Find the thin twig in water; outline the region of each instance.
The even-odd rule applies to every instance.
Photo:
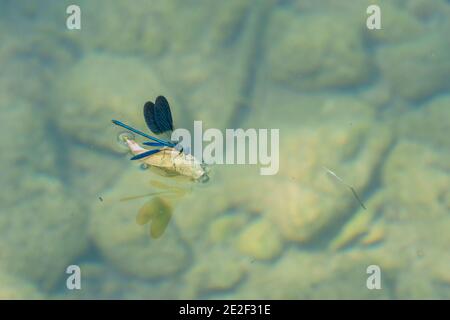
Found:
[[[335,178],[341,183],[350,189],[354,196],[361,206],[362,208],[366,210],[366,208],[365,206],[358,195],[356,191],[352,186],[347,183],[341,178],[339,176],[329,169],[325,167],[323,167],[327,172],[329,174]]]
[[[350,187],[351,190],[353,194],[357,200],[360,204],[362,208],[366,210],[366,208],[362,201],[361,200],[353,187]]]

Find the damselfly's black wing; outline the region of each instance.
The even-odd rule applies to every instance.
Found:
[[[154,103],[150,101],[144,104],[144,117],[147,125],[152,132],[156,134],[160,134],[167,133],[173,131],[173,122],[169,104],[165,97],[161,96],[158,96]]]

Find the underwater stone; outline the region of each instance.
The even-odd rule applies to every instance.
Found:
[[[400,119],[398,131],[400,135],[406,139],[420,143],[425,145],[430,144],[439,150],[450,150],[450,140],[449,136],[450,128],[450,94],[436,96],[418,109],[411,111]]]
[[[358,99],[343,95],[332,96],[328,98],[300,95],[277,90],[272,90],[257,102],[259,107],[258,112],[245,123],[245,127],[268,128],[283,128],[283,137],[280,141],[280,170],[276,176],[266,177],[258,175],[258,166],[233,166],[229,168],[214,167],[214,172],[225,171],[224,175],[217,179],[213,179],[220,188],[220,198],[225,199],[223,211],[233,207],[250,215],[265,215],[273,224],[285,240],[300,242],[312,242],[336,222],[342,223],[359,204],[347,186],[332,181],[323,167],[327,167],[334,171],[357,190],[361,197],[371,180],[373,172],[383,157],[391,142],[392,135],[388,127],[381,125],[374,125],[375,108]],[[215,216],[209,210],[199,208],[193,212],[207,211],[209,216]],[[301,119],[301,128],[297,119]],[[291,113],[295,110],[295,116]]]
[[[155,68],[158,73],[164,75],[164,83],[171,88],[171,94],[179,98],[180,102],[179,106],[180,120],[175,122],[175,126],[190,129],[194,120],[202,120],[204,128],[217,128],[222,129],[233,126],[229,123],[234,110],[241,100],[241,91],[247,69],[243,55],[243,49],[226,52],[216,56],[204,53],[200,53],[178,56],[168,55],[159,61]],[[173,114],[177,113],[175,106],[171,106]]]
[[[391,209],[386,209],[386,215],[390,218],[396,220],[421,219],[425,218],[430,219],[448,214],[448,207],[444,200],[449,197],[450,173],[450,153],[435,151],[431,148],[427,146],[407,141],[401,141],[395,148],[389,156],[384,167],[382,175],[383,186],[387,189],[388,201]]]
[[[246,271],[246,265],[245,260],[238,256],[230,247],[217,245],[209,248],[201,252],[196,256],[195,263],[192,267],[184,276],[184,280],[187,284],[186,291],[182,294],[190,299],[202,297],[204,295],[213,293],[216,294],[222,291],[229,290],[236,286],[244,278]]]
[[[383,221],[382,221],[375,222],[375,225],[371,226],[367,233],[361,240],[361,244],[366,246],[370,246],[380,242],[381,241],[385,238],[386,234],[386,227],[384,222]]]
[[[216,166],[212,168],[213,172],[210,181],[204,185],[194,184],[190,186],[192,189],[188,194],[181,199],[179,204],[174,209],[174,220],[179,227],[180,233],[185,240],[192,246],[198,246],[199,241],[212,242],[218,241],[223,236],[223,240],[227,242],[226,229],[226,225],[220,226],[221,222],[227,218],[223,217],[234,207],[230,200],[229,191],[224,189],[229,185],[224,180],[226,171],[224,166]],[[232,216],[237,218],[233,223],[236,227],[240,226],[239,217],[243,211],[238,210],[237,215]],[[211,231],[218,227],[218,233],[212,236]],[[216,226],[213,222],[217,222]],[[224,232],[221,236],[220,232]]]
[[[0,271],[0,300],[18,300],[24,299],[28,300],[39,299],[44,299],[44,295],[40,292],[36,286],[31,283],[19,278],[13,276],[8,272]]]
[[[168,227],[160,238],[154,240],[150,235],[150,224],[140,225],[136,222],[136,217],[140,208],[148,201],[152,199],[152,196],[145,197],[133,200],[121,201],[122,198],[140,195],[157,191],[150,186],[151,173],[140,170],[136,167],[128,170],[109,191],[104,193],[102,202],[97,201],[93,206],[93,214],[90,223],[90,233],[101,254],[113,265],[123,273],[134,276],[149,279],[157,279],[171,276],[184,269],[189,261],[188,248],[180,237],[173,220],[169,222]]]
[[[450,15],[450,7],[445,0],[411,0],[404,4],[406,5],[407,11],[416,17],[421,21],[425,23],[433,22],[433,27],[436,27],[435,23],[441,19],[445,21]]]
[[[95,148],[84,145],[74,144],[65,150],[70,161],[67,165],[72,169],[65,173],[65,177],[70,181],[73,188],[77,190],[77,195],[85,199],[89,199],[89,201],[93,201],[99,197],[104,189],[119,179],[127,167],[127,157],[119,158],[114,158],[109,154],[98,152]]]
[[[87,221],[88,211],[81,205],[79,200],[57,179],[44,176],[37,176],[26,180],[19,190],[14,190],[21,198],[16,197],[17,203],[4,209],[9,213],[0,216],[0,249],[2,260],[2,267],[9,272],[38,284],[44,289],[48,290],[56,286],[58,281],[64,278],[66,267],[76,259],[86,248],[88,243],[87,232]]]
[[[144,61],[131,57],[122,57],[104,54],[89,54],[67,71],[55,85],[54,91],[55,99],[53,107],[53,119],[64,133],[86,144],[109,150],[121,150],[117,144],[117,136],[121,131],[114,127],[110,120],[114,118],[136,127],[147,132],[142,113],[143,104],[149,100],[153,100],[159,95],[165,95],[170,97],[168,90],[162,85],[157,75]],[[174,118],[178,116],[177,112],[174,112]],[[173,99],[169,98],[169,102],[173,103]]]
[[[334,128],[341,127],[343,131],[350,130],[355,125],[359,127],[364,126],[375,118],[378,106],[371,104],[370,98],[358,98],[353,94],[330,94],[297,92],[265,84],[258,87],[254,100],[254,104],[257,108],[250,118],[247,120],[246,127],[260,128],[282,128],[284,132],[289,129],[297,130],[300,128],[323,128],[330,127]],[[283,144],[283,138],[279,141]],[[291,135],[289,133],[282,136]]]
[[[367,278],[366,269],[369,264],[381,264],[382,261],[373,254],[359,251],[339,254],[330,254],[329,252],[303,251],[296,248],[289,248],[275,263],[254,265],[245,280],[240,284],[239,291],[235,296],[241,299],[359,299],[389,298],[390,294],[387,290],[367,290],[365,285]]]
[[[214,20],[210,29],[210,34],[211,42],[212,47],[218,49],[229,46],[235,43],[235,42],[243,32],[243,29],[249,21],[245,21],[248,17],[250,13],[252,4],[252,0],[230,0],[225,2],[221,3],[220,8],[217,13],[217,17]]]
[[[244,81],[242,77],[247,71],[247,43],[238,36],[243,30],[239,27],[246,27],[243,22],[251,2],[237,0],[215,3],[208,1],[197,1],[199,8],[193,11],[188,2],[176,0],[166,1],[138,1],[139,5],[132,7],[119,3],[100,2],[85,4],[92,9],[86,12],[86,24],[83,28],[94,29],[98,32],[83,34],[81,42],[88,52],[93,48],[99,49],[105,56],[126,53],[138,54],[143,59],[137,62],[138,66],[129,66],[132,71],[136,71],[136,78],[130,77],[122,82],[123,74],[126,64],[110,61],[110,71],[98,70],[102,67],[84,65],[86,69],[68,74],[68,78],[75,77],[74,81],[68,80],[67,84],[77,86],[81,82],[87,82],[83,95],[92,90],[87,87],[109,87],[110,91],[105,90],[112,98],[92,96],[92,101],[78,101],[81,103],[90,103],[92,109],[97,109],[99,104],[110,103],[112,109],[120,110],[114,106],[122,100],[121,114],[133,120],[140,120],[141,107],[146,100],[154,99],[157,94],[162,94],[169,98],[169,103],[176,99],[181,103],[171,103],[173,113],[176,127],[190,128],[193,120],[203,120],[206,127],[225,128],[235,107],[240,101],[241,87]],[[63,97],[65,104],[78,103],[77,98]],[[86,134],[76,133],[84,142],[93,134],[88,131]],[[124,15],[134,17],[129,23],[123,24]],[[152,79],[149,80],[144,70],[148,70],[150,64]],[[160,90],[162,81],[171,91]],[[71,106],[67,108],[80,109],[84,107]],[[95,144],[99,138],[92,137]],[[104,141],[100,145],[109,147]],[[140,93],[140,87],[147,90]],[[77,92],[67,92],[72,96]],[[61,105],[63,101],[58,101],[56,105]],[[138,116],[133,116],[133,109]],[[214,11],[214,19],[210,18]],[[122,71],[113,72],[117,68]]]
[[[2,175],[3,191],[0,196],[2,210],[5,214],[0,215],[0,265],[5,271],[45,290],[53,288],[58,280],[65,276],[65,268],[85,249],[87,242],[85,227],[87,212],[79,203],[78,194],[70,194],[67,186],[60,180],[62,163],[58,163],[52,140],[45,127],[45,110],[38,109],[30,100],[15,95],[8,87],[16,81],[15,76],[20,77],[21,73],[6,74],[9,80],[4,77],[0,77],[2,88],[0,96],[0,116],[3,122],[2,129],[3,147],[9,152],[4,152],[0,158],[0,165],[8,170],[3,170]],[[29,88],[26,80],[23,85],[26,92]],[[18,123],[21,127],[19,135],[17,129]],[[31,110],[39,110],[39,112],[31,112]]]
[[[83,11],[82,29],[95,30],[95,32],[87,32],[82,34],[81,39],[81,44],[88,51],[94,49],[122,54],[138,53],[145,54],[151,57],[161,54],[169,44],[168,40],[171,36],[167,36],[167,25],[168,21],[165,16],[164,7],[169,7],[170,1],[153,1],[151,2],[139,0],[135,1],[135,5],[131,6],[120,2],[112,2],[101,0],[95,2],[80,0],[77,4],[82,8],[90,8]],[[123,17],[127,17],[125,22]]]
[[[237,240],[237,246],[240,252],[255,259],[265,260],[269,260],[274,258],[280,254],[283,246],[282,240],[278,232],[267,219],[262,219],[252,223],[245,228],[239,236]]]
[[[227,214],[214,220],[210,225],[208,239],[212,244],[223,243],[226,241],[234,240],[236,237],[236,232],[244,227],[248,220],[248,216],[244,215],[242,211],[234,214]]]
[[[0,159],[0,165],[7,170],[2,170],[2,183],[6,186],[4,191],[0,193],[0,204],[5,208],[14,205],[26,195],[26,190],[23,190],[23,185],[27,179],[19,179],[18,176],[30,177],[38,174],[45,175],[56,176],[59,168],[51,141],[46,133],[43,121],[44,117],[43,113],[33,114],[30,112],[34,107],[30,101],[20,98],[15,97],[9,93],[5,87],[0,88],[0,117],[2,120],[2,146],[9,152],[2,152]],[[20,132],[16,129],[19,123],[21,126]],[[3,83],[4,78],[0,78],[0,83]]]
[[[395,94],[408,100],[415,101],[419,101],[430,97],[434,94],[450,89],[450,44],[447,40],[447,36],[441,32],[435,32],[431,35],[426,35],[413,41],[391,45],[379,49],[376,56],[377,62],[383,76],[389,84]]]
[[[54,136],[50,129],[47,104],[48,94],[48,81],[55,79],[50,74],[54,71],[53,66],[44,65],[43,61],[56,62],[53,58],[60,54],[56,52],[47,53],[34,45],[43,35],[28,34],[18,41],[10,38],[16,37],[14,29],[2,38],[4,47],[0,50],[0,62],[3,67],[0,73],[0,117],[2,121],[2,145],[7,151],[0,156],[0,164],[2,168],[2,192],[0,196],[1,211],[0,220],[0,268],[10,276],[11,281],[17,281],[17,297],[34,298],[34,294],[30,292],[28,296],[21,296],[22,281],[42,291],[54,289],[65,275],[66,267],[84,251],[87,245],[86,221],[88,212],[80,203],[77,193],[70,193],[69,187],[63,179],[66,163],[56,156],[54,140],[60,138]],[[1,279],[0,283],[9,290],[8,280]],[[64,57],[59,61],[67,62]]]
[[[383,250],[379,250],[379,256],[384,260],[383,265],[387,265],[389,259],[397,265],[391,275],[394,290],[396,298],[413,299],[448,299],[450,295],[447,284],[450,274],[449,267],[450,259],[448,253],[448,244],[450,240],[450,220],[447,209],[446,214],[440,215],[421,216],[412,210],[420,211],[424,209],[411,207],[408,217],[401,220],[394,220],[391,214],[387,215],[387,226],[388,232],[383,245]],[[387,211],[394,210],[401,210],[402,204],[387,202]]]
[[[285,10],[278,10],[273,16],[266,43],[266,47],[268,51],[268,73],[274,82],[294,90],[314,90],[328,88],[339,88],[363,84],[370,78],[371,63],[364,50],[361,39],[360,25],[342,14],[314,14],[301,16]]]
[[[370,198],[365,205],[367,209],[359,208],[354,215],[342,228],[338,235],[331,241],[330,246],[331,250],[339,250],[351,244],[364,236],[371,236],[367,238],[364,238],[367,244],[380,240],[379,238],[380,231],[377,231],[377,234],[370,234],[373,226],[375,217],[379,210],[384,199],[383,194],[379,192]]]
[[[78,5],[91,8],[83,13],[83,28],[97,31],[84,34],[81,41],[86,50],[97,49],[108,52],[123,54],[139,54],[155,60],[167,55],[182,55],[201,52],[211,45],[217,49],[227,46],[232,41],[235,34],[240,32],[239,28],[249,5],[249,1],[236,0],[223,2],[212,2],[207,0],[195,1],[196,7],[194,11],[190,2],[176,0],[160,0],[154,1],[136,0],[134,6],[130,6],[125,3],[113,3],[101,0],[94,3],[83,0]],[[124,24],[124,17],[134,17],[128,20]],[[211,20],[211,12],[215,14]]]

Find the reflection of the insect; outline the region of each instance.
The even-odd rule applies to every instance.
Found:
[[[151,197],[139,210],[136,219],[137,224],[142,225],[150,224],[149,228],[150,236],[155,239],[160,238],[164,233],[172,217],[173,211],[178,201],[190,190],[188,180],[180,177],[175,178],[180,182],[183,187],[168,184],[155,180],[150,181],[151,186],[157,190],[153,192],[141,195],[122,198],[121,201],[127,201],[147,197]]]

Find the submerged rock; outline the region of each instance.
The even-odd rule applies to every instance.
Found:
[[[184,276],[184,280],[187,285],[183,295],[191,299],[206,296],[209,294],[217,294],[231,289],[240,283],[245,276],[247,269],[245,260],[228,247],[219,245],[208,249],[207,254],[203,253],[198,255],[195,260],[196,262],[188,272]]]
[[[419,109],[410,112],[399,121],[399,126],[398,130],[400,135],[406,139],[426,145],[427,144],[431,145],[439,150],[450,150],[450,139],[448,136],[448,132],[450,132],[450,122],[447,120],[450,119],[450,94],[445,95],[441,95],[434,98]]]
[[[282,240],[278,232],[267,219],[261,219],[247,226],[239,236],[237,243],[238,250],[245,255],[247,255],[254,259],[267,260],[273,259],[280,254],[283,246]]]
[[[366,286],[367,275],[366,270],[369,265],[381,263],[380,259],[373,255],[364,253],[360,251],[337,255],[328,253],[304,252],[291,248],[285,252],[281,258],[274,264],[266,265],[255,265],[246,280],[240,286],[240,290],[235,295],[240,299],[340,299],[346,298],[351,299],[363,298],[370,299],[385,299],[391,297],[390,290],[368,290]]]
[[[67,189],[57,179],[43,176],[29,178],[19,191],[21,196],[14,195],[17,202],[3,209],[9,214],[0,215],[0,248],[2,265],[6,271],[35,282],[45,289],[52,289],[60,279],[64,279],[66,268],[86,249],[88,240],[86,231],[88,211],[79,203],[79,199],[69,194]]]
[[[450,61],[449,57],[450,45],[446,39],[445,33],[435,32],[431,35],[426,35],[413,41],[402,43],[380,48],[377,53],[376,58],[382,74],[394,92],[401,97],[413,101],[419,101],[430,97],[434,94],[450,89]]]
[[[370,112],[365,109],[364,104],[350,112],[341,112],[340,103],[332,101],[322,109],[318,108],[311,112],[321,116],[306,115],[304,118],[299,116],[303,124],[302,129],[294,129],[295,124],[285,123],[282,138],[280,142],[280,170],[276,177],[260,177],[249,174],[239,176],[239,184],[235,187],[233,195],[240,203],[244,203],[255,211],[261,210],[275,224],[285,239],[304,243],[312,242],[326,231],[350,217],[353,210],[361,206],[346,183],[352,186],[364,201],[364,193],[372,181],[374,172],[382,159],[391,142],[391,131],[385,126],[371,124]],[[345,181],[344,183],[329,177],[326,168],[330,169]],[[273,109],[275,128],[280,120],[276,120],[277,112]]]
[[[370,77],[371,63],[364,50],[361,39],[361,28],[357,21],[350,19],[345,14],[331,13],[303,15],[293,13],[282,8],[274,13],[266,42],[268,66],[268,74],[274,82],[294,90],[315,90],[327,88],[339,88],[364,84]]]
[[[148,172],[143,172],[136,168],[132,168],[127,171],[111,190],[103,194],[103,201],[96,203],[93,208],[93,214],[90,223],[90,231],[95,244],[99,249],[102,255],[116,268],[126,274],[137,277],[149,279],[158,279],[171,276],[185,269],[189,261],[189,249],[181,238],[174,223],[170,221],[167,228],[160,238],[156,239],[152,238],[150,234],[151,224],[139,225],[136,219],[140,209],[152,196],[145,197],[127,201],[120,201],[124,198],[159,191],[155,190],[147,183],[151,177]]]
[[[55,97],[53,117],[62,131],[77,140],[86,144],[109,150],[119,150],[116,138],[120,129],[115,128],[110,119],[117,119],[142,130],[147,131],[142,112],[143,104],[149,100],[153,101],[159,95],[165,95],[169,97],[169,102],[173,101],[170,97],[168,90],[164,88],[154,70],[142,61],[132,57],[124,57],[94,53],[86,56],[66,72],[55,86],[54,91]],[[175,120],[179,113],[173,111]]]
[[[450,180],[449,153],[441,148],[435,148],[429,143],[420,144],[417,140],[413,142],[405,136],[398,143],[387,158],[382,174],[382,185],[384,196],[383,209],[382,213],[386,231],[380,256],[396,261],[396,276],[391,283],[395,284],[394,289],[396,297],[412,299],[449,298],[448,281],[450,277],[448,252],[449,233],[447,231],[450,225],[450,220],[448,215],[450,208],[450,193],[448,187]]]
[[[366,205],[368,209],[360,208],[353,216],[343,227],[335,238],[330,242],[330,249],[335,250],[341,249],[360,240],[361,243],[367,245],[373,244],[381,240],[382,240],[384,234],[383,223],[376,223],[375,220],[378,213],[379,215],[380,208],[384,200],[382,192],[379,192],[370,198]]]
[[[72,169],[64,172],[64,175],[70,183],[73,188],[78,191],[78,195],[88,203],[96,202],[104,190],[120,178],[124,172],[124,168],[127,168],[127,163],[128,157],[113,158],[110,154],[101,152],[94,146],[75,144],[66,149],[65,157],[68,159],[67,167]]]
[[[37,299],[44,299],[44,294],[40,293],[36,286],[29,282],[23,280],[23,279],[12,276],[8,273],[1,271],[0,274],[0,300],[20,300],[24,299],[28,300]]]
[[[398,221],[393,220],[392,216],[388,216],[388,222],[387,227],[388,233],[382,249],[378,254],[385,262],[379,266],[383,268],[389,264],[389,260],[395,262],[395,273],[390,275],[389,279],[396,298],[413,299],[448,299],[450,295],[448,287],[450,275],[448,267],[450,260],[448,254],[448,246],[449,236],[447,231],[450,225],[450,219],[444,215],[439,217],[435,216],[428,218],[422,218],[412,213],[411,218]]]
[[[23,71],[29,68],[26,73],[36,71],[32,65],[22,62],[21,70],[16,73],[8,71],[4,74],[0,74],[0,116],[2,120],[2,145],[7,151],[0,156],[0,164],[2,168],[2,191],[0,195],[1,214],[0,219],[0,268],[11,275],[11,282],[16,278],[20,287],[22,280],[41,290],[52,290],[65,276],[66,267],[84,251],[87,245],[86,225],[88,212],[80,202],[79,193],[70,193],[70,189],[63,176],[66,164],[58,157],[54,143],[56,139],[50,130],[46,115],[46,109],[39,105],[40,95],[32,99],[28,96],[35,94],[36,84],[28,84],[29,79],[22,79]],[[25,96],[17,95],[18,88],[12,89],[20,81]],[[39,79],[39,73],[33,76]],[[15,65],[16,61],[10,67]]]
[[[388,193],[387,201],[391,204],[386,210],[387,217],[396,220],[423,219],[431,219],[448,214],[449,206],[450,192],[448,187],[450,183],[450,154],[435,151],[426,146],[410,142],[402,141],[394,149],[387,160],[383,172],[383,184]]]
[[[83,4],[91,9],[85,13],[85,28],[96,32],[84,33],[80,38],[79,43],[90,55],[93,48],[105,55],[132,56],[137,56],[141,58],[135,67],[110,61],[109,68],[94,65],[70,74],[68,78],[76,78],[70,86],[87,79],[87,85],[98,87],[98,83],[89,82],[90,77],[96,79],[110,89],[109,94],[116,98],[105,102],[106,97],[93,97],[92,101],[88,101],[91,105],[112,103],[113,107],[123,95],[123,102],[138,101],[119,106],[124,110],[132,110],[135,105],[139,111],[144,101],[155,98],[154,92],[167,95],[169,101],[177,100],[180,120],[175,122],[177,127],[189,127],[193,119],[204,121],[206,127],[215,127],[224,128],[228,124],[234,105],[239,104],[243,77],[247,70],[248,39],[242,37],[247,31],[246,19],[251,10],[251,1],[233,0],[215,3],[205,0],[195,2],[202,7],[193,11],[189,2],[177,0],[149,1],[138,0],[135,6],[104,1]],[[121,74],[127,67],[136,72],[135,80],[127,74]],[[146,71],[150,66],[153,79],[149,81]],[[164,83],[171,91],[161,90],[160,83]],[[123,16],[133,17],[129,22],[123,23]],[[85,79],[78,81],[78,76],[85,71]],[[103,82],[102,77],[111,79]],[[223,117],[215,117],[219,112]],[[146,91],[139,92],[144,87]],[[133,120],[137,117],[128,117]],[[172,113],[177,117],[177,112]]]

